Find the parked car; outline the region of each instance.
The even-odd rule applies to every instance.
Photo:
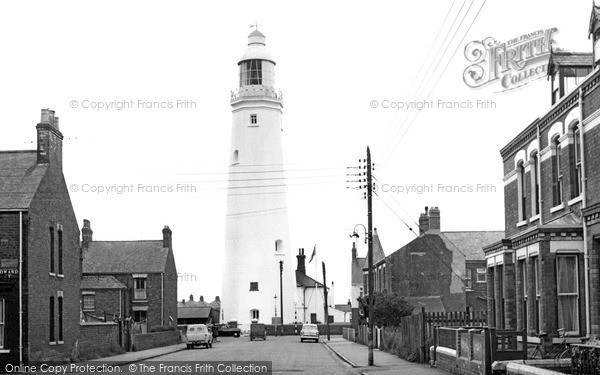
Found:
[[[264,324],[262,323],[252,323],[250,329],[250,340],[253,340],[257,338],[261,338],[266,341],[266,328]]]
[[[212,344],[213,340],[212,331],[208,329],[207,325],[201,324],[196,324],[194,325],[189,325],[187,329],[186,338],[187,348],[190,349],[198,345],[198,346],[203,345],[207,348],[212,348]]]
[[[302,327],[300,334],[301,342],[304,342],[304,340],[315,340],[317,343],[319,340],[319,333],[318,326],[315,324],[304,324]]]
[[[235,326],[234,326],[230,323],[226,324],[216,324],[216,325],[218,329],[218,335],[221,336],[229,336],[240,337],[241,333],[241,330]]]

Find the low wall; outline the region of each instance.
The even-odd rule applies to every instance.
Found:
[[[552,375],[554,374],[563,375],[566,373],[570,373],[571,364],[570,366],[570,360],[561,360],[561,362],[565,362],[562,366],[554,360],[551,360],[541,360],[535,362],[540,362],[545,361],[548,363],[536,364],[536,366],[544,366],[561,367],[567,371],[565,372],[558,372],[550,369],[546,369],[527,364],[512,362],[506,363],[506,375]],[[555,363],[553,365],[550,361]]]
[[[181,342],[180,332],[178,329],[173,331],[167,331],[150,333],[142,334],[135,334],[131,336],[132,344],[132,351],[137,351],[155,348],[158,347],[173,345],[177,344]]]
[[[436,359],[437,368],[452,374],[471,375],[478,375],[485,374],[485,369],[483,363],[480,361],[473,360],[463,357],[457,357],[456,350],[442,347],[437,347],[435,355]]]
[[[301,324],[296,325],[292,324],[284,324],[283,327],[283,335],[299,335],[302,328]],[[330,324],[329,327],[330,335],[343,335],[343,328],[350,328],[352,324],[348,323],[349,324]],[[269,336],[282,335],[282,326],[278,325],[266,324],[265,327],[267,331],[267,335]],[[327,335],[327,324],[317,324],[320,335]]]
[[[106,323],[103,322],[99,323],[80,323],[79,336],[77,346],[77,360],[83,360],[105,357],[126,352],[120,347],[119,340],[119,324],[112,322]]]

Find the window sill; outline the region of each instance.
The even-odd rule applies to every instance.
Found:
[[[145,300],[139,299],[133,299],[132,301],[135,303],[147,303],[148,301],[146,298]]]
[[[51,346],[53,346],[57,345],[57,342],[53,341],[51,342],[49,342],[50,347]]]
[[[568,201],[568,206],[570,206],[582,201],[583,196],[580,193],[580,195]]]
[[[538,214],[534,216],[529,219],[530,224],[531,223],[536,221],[540,219],[540,214]]]
[[[560,203],[562,204],[556,206],[552,208],[551,208],[550,212],[553,213],[557,212],[565,208],[564,203]]]
[[[56,274],[52,272],[51,273],[50,271],[49,276],[54,277],[56,277]]]
[[[6,354],[10,353],[10,349],[0,349],[0,354]]]
[[[60,278],[64,278],[64,274],[57,274],[56,277]]]
[[[280,252],[279,252],[275,252],[274,255],[279,256],[283,256],[287,254]]]
[[[64,343],[64,341],[59,341],[55,344],[59,345],[63,345]]]
[[[248,125],[249,128],[257,128],[260,126],[258,125]]]
[[[528,224],[528,221],[526,220],[519,222],[516,224],[516,227],[522,227]]]

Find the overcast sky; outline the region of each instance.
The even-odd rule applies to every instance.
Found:
[[[346,166],[356,166],[370,144],[380,186],[434,185],[434,193],[383,194],[374,199],[374,219],[387,255],[414,238],[397,216],[413,227],[425,205],[440,207],[442,230],[504,230],[501,148],[551,105],[549,82],[543,78],[520,89],[502,93],[498,84],[474,90],[463,83],[463,72],[470,64],[463,55],[466,43],[490,37],[502,42],[542,29],[557,27],[556,46],[575,51],[592,51],[587,32],[592,2],[460,0],[417,2],[380,1],[376,2],[331,1],[173,2],[127,1],[1,2],[0,77],[0,150],[35,149],[35,130],[41,107],[55,109],[64,137],[64,171],[79,224],[89,218],[97,240],[160,239],[163,225],[171,226],[178,273],[190,275],[179,280],[178,299],[201,295],[210,300],[221,293],[221,275],[228,268],[222,264],[231,123],[230,91],[238,85],[238,61],[246,49],[249,25],[257,22],[276,61],[276,84],[284,93],[284,153],[289,187],[288,206],[292,249],[317,247],[319,261],[326,261],[329,280],[335,281],[335,303],[345,303],[349,296],[351,234],[356,223],[366,224],[366,201],[361,199],[362,192],[346,189]],[[435,100],[434,107],[411,112],[387,108],[385,103],[418,100]],[[494,101],[495,108],[441,109],[438,101],[476,104],[478,99]],[[438,186],[490,185],[489,192],[440,192]],[[132,185],[133,193],[90,193],[93,187]],[[132,103],[130,108],[89,109],[94,103]],[[138,192],[138,184],[162,187],[165,192]],[[196,192],[177,192],[177,184],[191,184]],[[165,102],[168,108],[149,108],[141,102]],[[359,255],[364,257],[367,248],[360,238]],[[314,261],[307,269],[314,274]]]

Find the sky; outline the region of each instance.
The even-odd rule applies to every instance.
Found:
[[[55,109],[64,137],[64,173],[79,224],[90,219],[95,240],[161,239],[164,224],[172,228],[175,259],[179,274],[178,299],[202,295],[209,301],[221,293],[225,223],[231,121],[230,92],[238,86],[238,61],[246,49],[250,25],[257,23],[276,62],[276,84],[284,94],[283,134],[291,249],[317,247],[318,261],[327,263],[328,279],[335,281],[335,303],[345,303],[350,296],[351,233],[357,224],[367,224],[366,201],[347,176],[371,148],[379,192],[374,198],[374,225],[387,255],[414,239],[419,215],[427,205],[440,207],[442,230],[504,230],[502,164],[499,150],[550,107],[550,83],[544,78],[505,93],[498,83],[475,89],[464,84],[463,73],[470,64],[463,53],[468,43],[490,37],[502,43],[538,30],[556,27],[555,47],[588,53],[592,47],[587,31],[592,2],[467,0],[415,2],[381,1],[320,1],[282,2],[257,0],[252,2],[127,1],[0,2],[0,34],[0,107],[4,120],[0,121],[0,150],[34,149],[41,107]],[[396,104],[434,100],[430,108],[408,110]],[[367,255],[361,228],[358,245],[359,256]],[[477,102],[490,104],[487,108],[477,108]],[[307,272],[314,274],[312,263]]]

